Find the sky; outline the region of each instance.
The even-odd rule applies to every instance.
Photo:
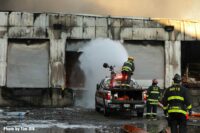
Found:
[[[7,11],[16,11],[39,12],[56,12],[70,14],[91,14],[107,16],[109,15],[114,16],[120,16],[141,17],[162,18],[166,18],[189,19],[199,19],[200,17],[199,9],[200,5],[200,0],[0,0],[0,10]]]

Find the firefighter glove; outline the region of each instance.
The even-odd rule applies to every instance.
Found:
[[[167,110],[164,110],[164,113],[166,117],[167,115]]]
[[[192,114],[192,110],[191,109],[187,112],[189,112],[189,116],[193,115]]]

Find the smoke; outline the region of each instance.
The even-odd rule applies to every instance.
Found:
[[[105,76],[109,76],[109,70],[103,68],[103,63],[107,63],[111,65],[116,65],[115,69],[116,71],[120,71],[121,65],[122,67],[124,61],[126,61],[128,55],[127,52],[121,43],[116,41],[113,41],[109,39],[99,39],[101,38],[90,41],[87,46],[82,49],[83,53],[80,57],[79,59],[81,63],[81,67],[84,72],[86,76],[85,90],[86,90],[82,98],[82,99],[77,100],[76,106],[77,105],[89,108],[94,108],[95,100],[95,98],[96,84],[100,82]]]
[[[200,14],[198,13],[200,2],[199,0],[94,0],[40,0],[0,0],[0,9],[3,10],[27,11],[38,12],[54,12],[73,13],[96,14],[102,15],[125,16],[133,16],[148,17],[167,18],[190,19],[194,18],[198,19],[200,18]]]
[[[102,7],[98,7],[98,10],[96,10],[97,5],[96,4],[94,1],[86,0],[0,0],[0,10],[4,10],[19,11],[38,12],[52,12],[71,13],[81,13],[98,14],[99,9],[105,13],[107,11],[105,11],[106,9]]]

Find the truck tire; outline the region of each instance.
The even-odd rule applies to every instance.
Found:
[[[106,116],[106,117],[110,115],[110,113],[108,109],[105,104],[105,102],[104,100],[103,111],[104,116]]]
[[[106,117],[110,115],[110,113],[108,109],[104,106],[103,113],[105,117],[106,115]]]
[[[98,112],[100,112],[100,108],[97,106],[97,102],[95,100],[95,110]]]

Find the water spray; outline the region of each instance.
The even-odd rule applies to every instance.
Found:
[[[103,63],[107,62],[108,63],[115,66],[115,70],[119,72],[121,71],[121,67],[123,64],[127,59],[128,55],[126,50],[123,46],[119,41],[114,41],[109,39],[105,39],[99,38],[89,42],[83,49],[80,50],[84,53],[79,57],[79,59],[81,63],[81,68],[84,72],[86,78],[84,90],[86,91],[81,99],[76,99],[76,105],[85,107],[90,108],[94,108],[95,102],[95,98],[96,84],[100,82],[104,77],[109,75],[109,71],[105,71],[103,67]]]

